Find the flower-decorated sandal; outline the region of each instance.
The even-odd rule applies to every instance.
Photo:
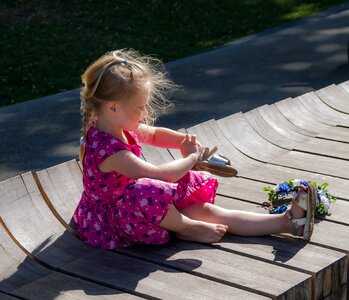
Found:
[[[297,205],[306,211],[306,216],[302,218],[295,218],[290,210],[287,210],[286,213],[287,218],[291,221],[292,225],[292,233],[294,236],[298,236],[298,229],[304,225],[303,234],[303,239],[310,240],[311,236],[313,232],[315,213],[316,207],[317,191],[313,184],[309,184],[308,188],[306,192],[300,189],[297,194],[294,201]]]
[[[231,163],[229,159],[221,155],[213,155],[218,150],[217,146],[211,149],[211,150],[207,147],[202,148],[201,153],[199,159],[193,168],[193,170],[202,171],[207,171],[215,175],[226,177],[233,177],[237,175],[237,170],[231,166]]]

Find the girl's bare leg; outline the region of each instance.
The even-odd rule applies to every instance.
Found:
[[[258,213],[236,210],[231,210],[207,203],[206,204],[189,207],[180,211],[184,215],[195,220],[199,220],[211,223],[226,224],[228,227],[228,232],[233,234],[247,236],[266,235],[274,233],[291,233],[291,223],[288,219],[285,214],[268,214]],[[305,216],[305,211],[293,203],[291,210],[292,214],[297,218]]]
[[[163,220],[160,224],[160,227],[167,229],[167,230],[175,232],[180,239],[209,243],[218,242],[223,236],[226,232],[228,227],[225,225],[220,224],[216,224],[213,222],[209,223],[201,220],[194,220],[182,214],[172,205],[171,206],[167,214]]]

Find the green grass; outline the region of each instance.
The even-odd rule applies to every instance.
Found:
[[[166,62],[190,55],[275,26],[285,22],[309,15],[347,1],[335,0],[304,1],[300,0],[228,0],[223,1],[195,0],[172,1],[166,0],[91,1],[63,0],[59,1],[19,0],[3,0],[0,5],[0,35],[0,106],[12,104],[79,87],[81,73],[91,62],[107,51],[119,48],[132,48],[147,54],[153,54]]]

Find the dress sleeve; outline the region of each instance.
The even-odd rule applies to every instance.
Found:
[[[91,155],[91,158],[96,166],[98,166],[108,157],[120,151],[125,150],[129,150],[127,145],[123,143],[119,140],[115,138],[110,135],[100,131],[96,131],[94,135],[93,132],[89,137],[89,151]]]

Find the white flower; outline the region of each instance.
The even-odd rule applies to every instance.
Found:
[[[297,187],[301,185],[301,180],[299,179],[294,179],[293,184],[294,187]]]
[[[106,154],[104,153],[106,153],[104,149],[103,149],[99,151],[99,154],[102,156]]]
[[[278,183],[274,188],[275,193],[276,192],[279,192],[280,190],[280,186]]]
[[[94,141],[96,142],[93,142],[92,147],[94,149],[96,149],[98,145],[98,141]]]

